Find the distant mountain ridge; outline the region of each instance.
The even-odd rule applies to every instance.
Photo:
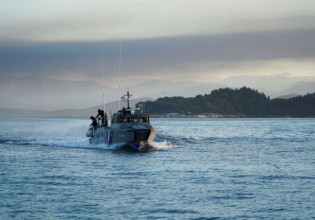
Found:
[[[303,95],[310,93],[314,93],[315,91],[315,82],[301,82],[297,83],[284,90],[281,91],[282,94],[291,94],[293,93]]]
[[[285,95],[274,98],[276,99],[288,99],[300,96],[299,94],[293,93],[291,94]]]
[[[302,96],[296,94],[292,94],[272,99],[264,94],[255,90],[245,87],[238,89],[224,88],[214,89],[211,93],[207,93],[193,97],[176,96],[168,97],[166,93],[164,98],[158,98],[155,102],[152,98],[131,99],[131,107],[140,102],[146,102],[146,113],[158,115],[172,113],[187,114],[206,114],[210,113],[226,115],[242,115],[254,117],[284,116],[301,117],[315,116],[315,93]],[[89,108],[79,109],[67,109],[47,111],[43,110],[30,110],[18,109],[0,108],[0,117],[88,117],[97,114],[97,109],[103,109],[103,104]],[[106,111],[108,115],[116,112],[119,107],[118,101],[117,101],[106,104]]]
[[[89,108],[79,109],[73,109],[67,108],[69,109],[55,110],[50,111],[42,110],[34,110],[16,109],[4,108],[0,108],[0,117],[29,117],[33,118],[42,117],[88,117],[97,115],[97,110],[99,109],[103,109],[103,105],[100,105]],[[118,101],[114,101],[116,102],[107,103],[106,106],[106,112],[109,116],[111,113],[115,113],[118,108],[119,104]],[[147,98],[140,98],[142,99],[138,99],[130,100],[130,105],[134,107],[136,103],[148,101],[153,99]],[[126,106],[125,102],[121,102],[121,106]]]
[[[81,109],[97,105],[103,102],[103,87],[107,102],[117,101],[128,89],[134,95],[133,98],[140,98],[144,96],[154,99],[165,96],[174,96],[193,97],[199,94],[207,94],[216,89],[229,87],[230,88],[240,88],[244,86],[263,92],[268,96],[273,98],[290,94],[295,93],[299,95],[304,95],[315,92],[315,77],[298,77],[284,73],[267,76],[251,75],[233,76],[223,79],[204,80],[197,77],[193,80],[183,77],[171,80],[165,78],[134,81],[122,85],[120,89],[116,88],[115,84],[106,83],[104,88],[101,81],[81,80],[81,81],[55,79],[47,78],[42,76],[30,75],[23,77],[17,77],[1,78],[0,83],[0,107],[5,108],[33,109],[42,110],[54,110],[70,108]]]

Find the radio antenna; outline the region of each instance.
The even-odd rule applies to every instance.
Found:
[[[102,60],[101,64],[102,66],[101,70],[102,68],[103,80],[103,107],[104,113],[106,112],[105,105],[105,84],[104,86],[105,82],[105,78],[104,65],[104,59],[103,50],[103,46],[102,49]]]
[[[118,82],[119,86],[118,84],[119,88],[119,93],[121,88],[121,87],[120,83],[121,85],[121,73],[122,59],[122,46],[120,42],[120,51],[119,66],[119,80]],[[119,97],[119,111],[121,108],[121,100]]]

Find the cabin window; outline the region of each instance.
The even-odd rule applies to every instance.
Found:
[[[122,123],[127,122],[127,118],[125,117],[118,117],[120,118],[116,118],[112,119],[112,123]]]
[[[132,117],[131,120],[132,123],[138,123],[138,117]]]
[[[138,123],[149,122],[149,118],[146,116],[142,117],[136,116],[137,117],[133,116],[128,116],[124,117],[120,116],[121,117],[113,118],[112,117],[111,123],[127,123],[125,122],[134,123]]]

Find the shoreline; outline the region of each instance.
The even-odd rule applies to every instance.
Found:
[[[192,115],[178,114],[173,113],[169,114],[155,115],[150,115],[150,118],[201,118],[199,119],[206,118],[315,118],[315,116],[292,116],[288,115],[284,116],[277,116],[273,115],[263,116],[255,115],[235,114],[220,114],[212,113],[196,115]]]

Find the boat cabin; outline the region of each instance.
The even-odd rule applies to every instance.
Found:
[[[144,114],[140,113],[139,112],[140,109],[134,109],[126,108],[128,109],[119,110],[118,113],[113,115],[111,119],[111,123],[113,124],[118,123],[131,123],[135,124],[142,123],[149,123],[149,116]]]

